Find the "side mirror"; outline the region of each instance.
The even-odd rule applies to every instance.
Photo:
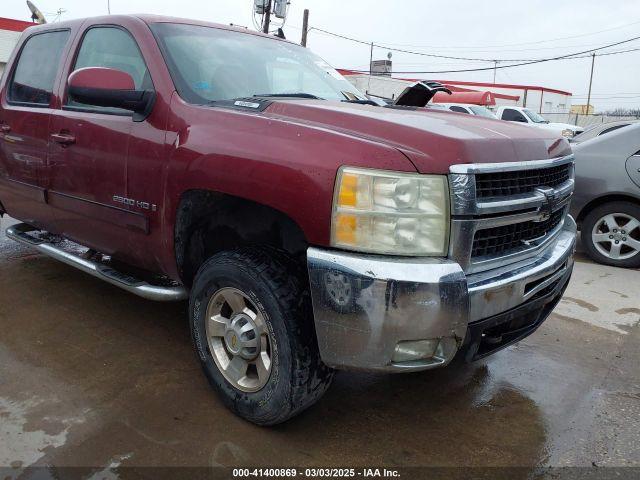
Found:
[[[68,95],[71,100],[85,105],[125,109],[134,112],[134,121],[142,121],[151,113],[155,99],[155,92],[147,90],[136,90],[134,80],[130,74],[116,69],[96,67],[87,67],[75,71],[68,77]]]

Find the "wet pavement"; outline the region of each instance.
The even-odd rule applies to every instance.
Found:
[[[579,255],[571,285],[555,313],[532,337],[478,364],[402,376],[338,373],[330,391],[316,406],[284,425],[261,429],[238,418],[224,408],[201,373],[190,343],[186,304],[159,304],[137,298],[8,240],[0,233],[0,466],[7,466],[9,478],[17,478],[25,467],[43,465],[88,467],[90,473],[120,466],[445,466],[515,466],[533,469],[538,466],[640,466],[640,271],[603,267]]]

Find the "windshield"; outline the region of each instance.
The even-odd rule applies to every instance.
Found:
[[[476,115],[494,119],[498,118],[490,111],[490,110],[485,107],[472,105],[468,107],[473,111],[473,113]]]
[[[354,87],[326,62],[303,47],[283,41],[250,34],[210,27],[168,23],[158,23],[151,26],[160,46],[179,94],[187,102],[200,104],[258,96],[276,96],[290,94],[305,98],[317,98],[333,100],[366,100],[365,96]]]
[[[533,111],[529,109],[523,109],[523,112],[535,123],[548,123],[550,122],[546,120],[541,116]]]

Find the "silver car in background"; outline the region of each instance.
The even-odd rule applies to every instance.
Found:
[[[631,125],[574,145],[576,181],[575,192],[571,208],[572,214],[580,227],[582,244],[589,256],[598,262],[609,265],[623,267],[640,267],[640,123]]]
[[[570,139],[570,142],[575,143],[580,143],[609,133],[621,128],[640,122],[640,120],[621,120],[599,124],[591,127],[585,131],[575,136],[574,138]]]

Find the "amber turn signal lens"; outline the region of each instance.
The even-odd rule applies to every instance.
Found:
[[[350,174],[346,174],[342,176],[342,178],[338,199],[338,204],[341,206],[351,207],[355,207],[357,203],[357,196],[358,176]]]
[[[336,220],[336,225],[335,236],[336,240],[343,244],[352,245],[356,245],[356,239],[357,219],[355,215],[345,214],[338,214]]]

